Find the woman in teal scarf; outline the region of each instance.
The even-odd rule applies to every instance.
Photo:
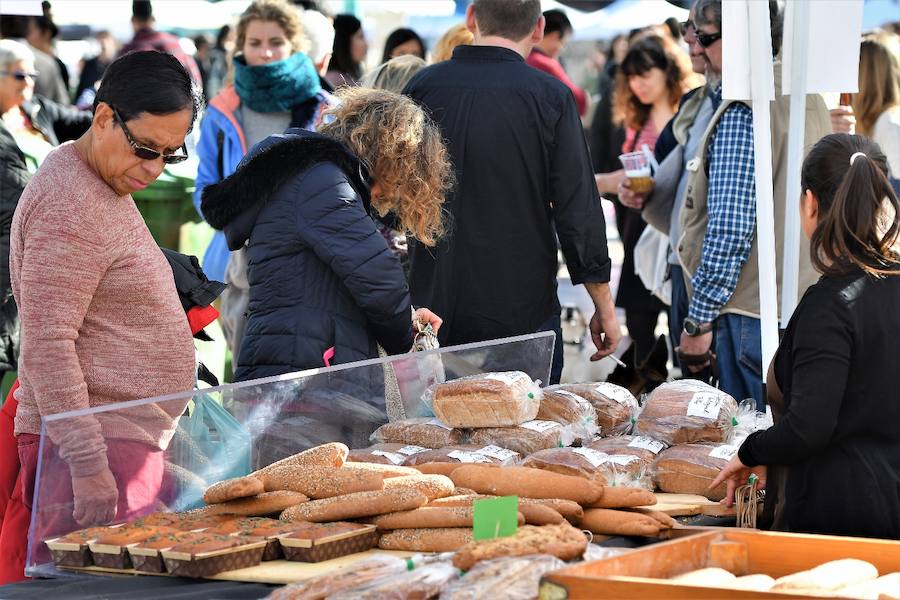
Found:
[[[296,9],[285,0],[256,0],[242,13],[236,29],[236,42],[233,63],[233,83],[222,89],[210,102],[202,123],[197,153],[200,161],[194,196],[195,206],[200,214],[200,198],[204,188],[229,176],[250,148],[267,137],[291,127],[313,130],[323,111],[337,101],[322,87],[320,75],[312,61],[299,49],[303,47],[302,28]],[[249,291],[246,279],[246,260],[243,250],[230,253],[221,232],[217,232],[204,255],[203,268],[210,278],[229,283],[229,287],[222,296],[221,321],[233,357],[237,358],[244,327]]]

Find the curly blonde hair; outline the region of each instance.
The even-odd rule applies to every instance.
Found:
[[[285,0],[256,0],[246,8],[240,17],[236,27],[235,54],[242,54],[246,39],[246,34],[249,24],[254,21],[268,21],[276,23],[284,31],[285,37],[292,45],[292,53],[306,52],[308,44],[298,10]]]
[[[438,126],[409,98],[389,91],[347,86],[336,92],[342,103],[327,112],[334,120],[319,127],[319,132],[346,144],[353,153],[363,161],[374,181],[380,188],[380,192],[371,201],[381,217],[390,212],[398,219],[397,229],[407,232],[424,245],[433,246],[444,233],[443,204],[447,193],[453,185],[453,169]]]

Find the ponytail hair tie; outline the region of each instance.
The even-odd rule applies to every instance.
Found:
[[[856,152],[849,157],[850,165],[852,166],[856,158],[861,156],[863,157],[867,157],[866,153],[860,152]]]

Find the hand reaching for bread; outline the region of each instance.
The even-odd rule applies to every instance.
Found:
[[[746,484],[751,474],[756,474],[759,479],[758,489],[765,489],[767,473],[767,466],[748,467],[742,463],[738,455],[735,455],[721,471],[714,481],[710,484],[709,489],[712,489],[724,482],[728,485],[725,497],[721,502],[725,506],[730,507],[734,505],[735,501],[735,492],[738,487]]]

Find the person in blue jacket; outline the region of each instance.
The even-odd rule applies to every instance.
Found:
[[[234,379],[243,381],[376,357],[378,344],[390,355],[409,352],[413,344],[413,319],[438,329],[442,320],[425,308],[414,312],[400,261],[392,254],[370,215],[372,209],[382,216],[390,214],[395,227],[431,247],[443,233],[442,205],[453,174],[439,129],[412,100],[391,92],[349,87],[339,92],[340,106],[330,112],[335,118],[315,133],[296,128],[271,136],[253,148],[231,176],[204,189],[201,208],[211,226],[223,230],[231,250],[246,246],[250,295],[247,324]]]
[[[302,51],[303,30],[297,9],[284,0],[256,0],[243,12],[236,27],[236,51],[233,61],[233,83],[226,86],[212,99],[201,125],[197,153],[200,160],[194,196],[195,207],[203,217],[200,205],[203,190],[207,185],[220,181],[232,173],[249,148],[272,134],[280,133],[289,127],[312,129],[325,109],[337,102],[325,88],[313,62]],[[221,233],[216,233],[204,255],[202,268],[213,279],[230,284],[221,300],[221,324],[233,356],[237,358],[244,327],[248,292],[246,282],[246,259],[241,251],[231,254]]]

